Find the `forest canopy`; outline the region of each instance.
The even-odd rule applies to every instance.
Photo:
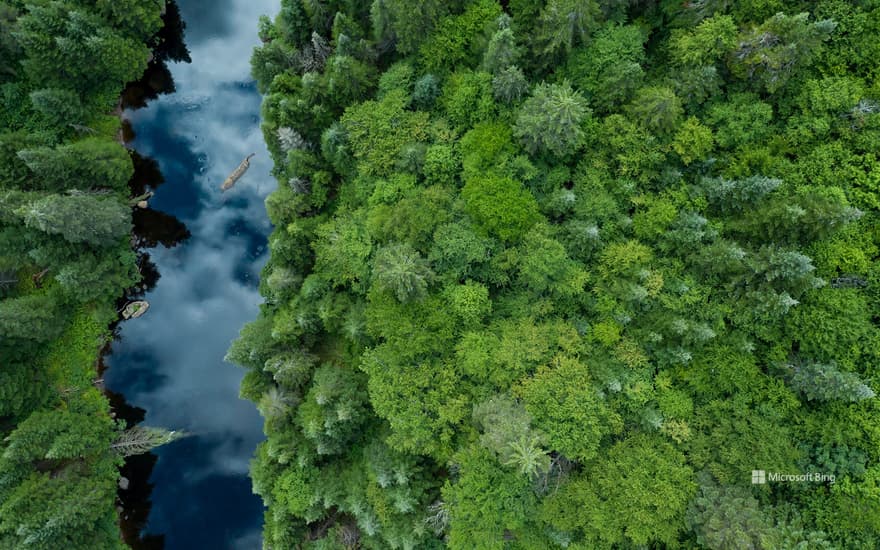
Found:
[[[346,2],[283,0],[277,18],[262,18],[251,68],[264,97],[263,128],[280,186],[265,203],[274,228],[261,288],[266,304],[229,350],[229,358],[247,369],[240,393],[261,407],[267,436],[251,465],[254,488],[268,505],[263,540],[271,548],[593,549],[598,548],[872,548],[880,546],[878,387],[878,148],[880,144],[880,3],[873,1],[699,2],[616,0]],[[756,483],[755,471],[824,474],[814,483]]]
[[[100,350],[110,341],[109,323],[117,321],[116,300],[140,278],[132,243],[132,219],[129,183],[133,173],[132,158],[121,143],[120,96],[125,85],[140,78],[148,64],[166,3],[146,0],[37,0],[32,2],[0,1],[0,549],[74,549],[91,550],[125,548],[119,531],[116,498],[122,458],[132,450],[121,446],[136,439],[146,449],[167,440],[165,432],[124,431],[126,424],[113,418],[96,369]]]

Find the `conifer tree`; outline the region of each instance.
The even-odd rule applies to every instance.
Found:
[[[875,397],[876,393],[854,373],[842,371],[834,363],[821,363],[810,361],[803,361],[786,365],[785,367],[790,385],[809,401],[827,401],[838,400],[848,402],[856,402]]]
[[[528,82],[519,67],[513,65],[505,68],[495,75],[492,82],[494,97],[498,100],[505,103],[516,103],[527,94],[529,87]]]
[[[36,184],[43,189],[56,190],[110,188],[116,190],[124,189],[133,173],[132,162],[127,152],[111,140],[92,138],[53,148],[46,147],[21,150],[18,155],[36,176]]]
[[[598,25],[601,14],[598,4],[593,0],[549,0],[541,11],[538,21],[538,29],[537,40],[540,45],[541,53],[552,56],[561,53],[567,53],[579,43],[586,43],[592,30]]]
[[[395,295],[402,302],[417,300],[425,295],[429,284],[433,278],[433,273],[428,264],[412,247],[404,243],[388,245],[377,252],[374,262],[374,277],[378,284]]]
[[[758,548],[762,546],[770,528],[767,512],[762,510],[759,503],[749,491],[741,487],[719,486],[707,478],[704,482],[698,495],[691,501],[685,518],[688,527],[696,533],[698,543],[709,548],[725,549]]]
[[[131,225],[129,208],[113,197],[88,194],[73,194],[69,195],[47,195],[17,209],[16,214],[21,217],[26,225],[50,234],[56,234],[73,243],[84,243],[97,247],[105,247],[118,243],[121,238],[129,232]]]
[[[574,153],[582,144],[585,136],[582,125],[591,114],[586,101],[567,81],[560,84],[549,84],[543,83],[537,86],[528,100],[521,106],[514,130],[515,135],[521,139],[526,149],[531,153],[547,152],[560,157]]]

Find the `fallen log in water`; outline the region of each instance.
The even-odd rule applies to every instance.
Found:
[[[221,187],[221,192],[224,192],[233,187],[238,179],[242,177],[249,167],[250,158],[256,154],[254,152],[246,157],[232,173],[226,178]]]

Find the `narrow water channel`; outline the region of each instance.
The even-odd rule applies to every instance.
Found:
[[[183,223],[191,235],[178,244],[157,242],[147,252],[160,278],[144,295],[151,307],[143,317],[122,323],[106,361],[106,388],[123,396],[130,406],[143,409],[144,424],[189,432],[192,436],[156,450],[145,464],[152,465],[150,506],[142,536],[150,548],[187,549],[259,548],[262,504],[252,493],[247,473],[249,459],[262,436],[262,421],[252,403],[238,399],[238,388],[243,372],[222,360],[226,350],[242,325],[255,317],[261,300],[257,288],[259,271],[266,259],[266,238],[270,230],[263,201],[274,185],[259,125],[260,97],[249,75],[249,56],[257,40],[257,17],[277,11],[277,0],[178,0],[192,63],[169,63],[176,91],[149,101],[145,107],[123,113],[135,135],[129,145],[141,156],[154,160],[164,182],[154,181],[155,195],[150,202],[154,220],[167,220],[165,231],[181,233]],[[232,190],[221,194],[219,185],[244,157],[255,152],[250,169]],[[136,498],[121,491],[121,499]]]

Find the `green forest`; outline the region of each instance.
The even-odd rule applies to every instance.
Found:
[[[131,241],[132,217],[128,183],[134,171],[130,155],[122,145],[118,104],[125,83],[139,79],[150,61],[155,32],[160,29],[164,3],[135,0],[8,0],[0,2],[0,549],[94,550],[124,548],[119,532],[116,505],[117,482],[123,457],[140,443],[140,452],[169,437],[161,431],[141,428],[131,430],[111,416],[109,403],[99,386],[96,366],[100,349],[110,340],[109,324],[118,318],[116,300],[140,278]]]
[[[791,550],[880,548],[880,86],[880,0],[282,0],[273,16],[245,22],[260,41],[250,60],[277,187],[265,202],[273,230],[260,283],[261,311],[232,344],[226,359],[244,369],[241,395],[263,415],[265,436],[249,466],[254,491],[266,504],[262,546],[267,550],[579,550],[630,549]],[[99,363],[130,291],[144,279],[132,210],[146,196],[133,192],[134,160],[124,143],[122,94],[157,60],[163,18],[172,3],[150,0],[0,0],[0,550],[95,550],[127,548],[120,531],[120,470],[126,458],[183,435],[118,419],[102,385]]]
[[[261,18],[251,69],[263,96],[263,127],[279,186],[265,204],[275,228],[260,287],[266,304],[229,350],[229,359],[247,369],[241,391],[264,414],[266,436],[250,466],[254,489],[266,501],[265,548],[363,549],[867,549],[880,547],[880,416],[876,397],[880,338],[880,230],[880,2],[831,0],[503,0],[282,0],[278,16]],[[825,475],[815,482],[755,482],[753,471]],[[15,300],[48,299],[38,292]]]

